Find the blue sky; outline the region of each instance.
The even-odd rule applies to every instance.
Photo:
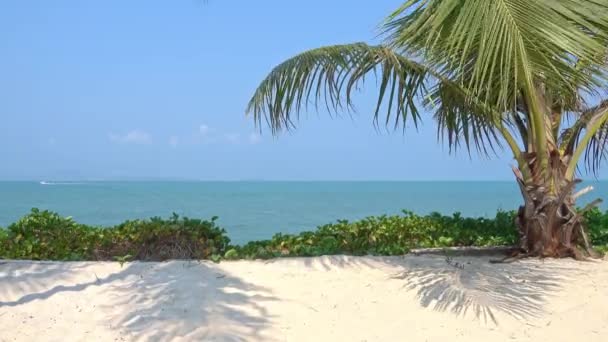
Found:
[[[176,1],[144,0],[134,1],[110,0],[93,2],[77,1],[35,1],[5,0],[0,3],[0,128],[0,179],[147,179],[152,178],[224,180],[482,180],[511,179],[511,158],[505,151],[500,158],[469,158],[466,153],[450,156],[446,147],[437,143],[434,123],[428,119],[420,130],[409,129],[406,134],[378,132],[372,127],[373,92],[365,92],[358,103],[358,113],[351,119],[331,120],[323,113],[310,113],[295,132],[272,137],[267,129],[258,135],[251,119],[244,116],[244,109],[255,87],[274,65],[301,51],[323,45],[359,41],[373,42],[378,24],[389,12],[400,5],[400,0],[356,1],[351,0],[267,1],[188,0]]]

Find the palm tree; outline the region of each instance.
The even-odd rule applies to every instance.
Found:
[[[383,44],[375,46],[359,43],[323,47],[302,53],[275,67],[255,91],[247,110],[259,126],[264,118],[274,133],[293,128],[302,110],[324,104],[330,113],[354,110],[352,96],[367,77],[375,76],[379,90],[373,123],[405,128],[406,122],[416,123],[429,113],[437,122],[440,136],[454,152],[458,147],[472,148],[483,154],[491,154],[504,146],[512,152],[517,165],[512,168],[524,199],[516,219],[520,236],[517,254],[523,256],[565,257],[583,258],[585,252],[591,253],[581,214],[601,202],[597,199],[581,210],[575,209],[575,200],[583,192],[574,193],[579,163],[583,157],[587,170],[595,173],[601,162],[608,154],[608,100],[601,100],[608,89],[608,3],[603,0],[409,0],[387,18],[382,30]]]

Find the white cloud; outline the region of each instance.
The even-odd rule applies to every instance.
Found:
[[[139,130],[135,129],[123,135],[119,135],[111,133],[109,136],[110,141],[118,143],[146,144],[150,144],[152,142],[152,138],[150,134],[144,131]]]
[[[239,143],[240,138],[240,134],[238,133],[228,133],[224,135],[225,139],[230,143],[235,144]]]
[[[169,145],[174,148],[178,146],[179,144],[179,137],[175,136],[171,136],[169,139]]]
[[[173,135],[169,136],[168,144],[173,147],[177,147],[179,145],[197,145],[201,144],[205,145],[216,144],[232,144],[237,145],[242,143],[257,144],[261,142],[262,138],[260,134],[255,132],[248,134],[244,134],[233,132],[224,132],[215,128],[213,128],[205,124],[200,124],[197,131],[193,134],[189,136],[183,136]],[[113,138],[116,140],[117,136]]]
[[[199,127],[198,135],[192,138],[196,142],[201,142],[205,144],[211,144],[215,143],[217,139],[214,135],[214,129],[205,124],[201,124]]]
[[[260,134],[254,132],[249,135],[249,143],[252,144],[257,144],[261,142],[262,138]]]

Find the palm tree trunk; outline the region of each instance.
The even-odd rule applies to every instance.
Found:
[[[532,180],[532,184],[524,184],[521,173],[516,172],[517,180],[524,199],[524,205],[520,206],[516,219],[516,226],[519,232],[519,243],[516,255],[540,257],[572,257],[576,259],[583,259],[587,256],[594,256],[585,228],[583,214],[601,202],[599,199],[592,202],[581,210],[576,210],[575,201],[579,194],[574,193],[576,184],[580,183],[580,180],[568,181],[565,175],[565,170],[561,167],[557,167],[550,170],[552,174],[552,185],[538,184]]]

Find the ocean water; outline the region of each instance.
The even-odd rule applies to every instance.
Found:
[[[219,224],[227,230],[232,240],[237,243],[270,237],[277,232],[293,233],[312,229],[318,225],[332,222],[338,219],[358,219],[371,215],[396,214],[405,209],[424,214],[434,211],[446,214],[459,212],[467,216],[493,216],[498,209],[509,210],[517,208],[521,201],[520,194],[515,182],[74,182],[41,184],[37,182],[0,182],[0,225],[5,227],[27,213],[34,207],[56,211],[65,216],[71,216],[79,222],[94,225],[113,225],[128,219],[147,218],[154,216],[168,217],[173,212],[191,217],[204,218],[219,216]],[[586,181],[582,186],[593,185],[596,190],[582,198],[581,204],[596,198],[608,198],[608,181]]]

